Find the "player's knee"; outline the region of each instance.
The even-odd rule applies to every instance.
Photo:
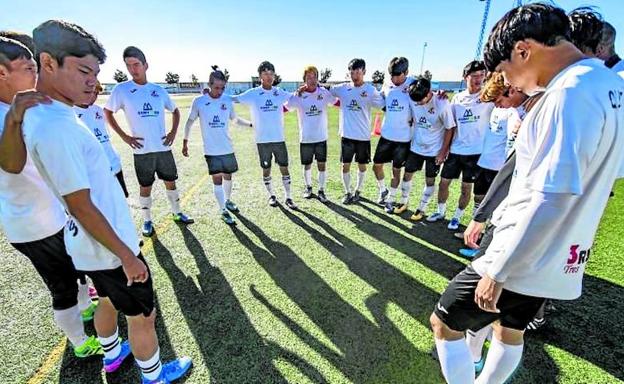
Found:
[[[507,345],[519,345],[523,344],[523,331],[510,328],[502,326],[498,321],[492,325],[493,330],[493,334],[498,340]]]
[[[430,324],[433,332],[436,338],[441,339],[443,338],[444,331],[446,327],[446,326],[439,318],[435,313],[432,313],[429,319]]]

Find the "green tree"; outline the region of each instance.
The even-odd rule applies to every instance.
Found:
[[[321,83],[325,83],[328,81],[332,74],[332,70],[330,68],[326,68],[322,70],[321,70],[319,82]]]
[[[378,70],[377,70],[373,73],[372,78],[372,83],[375,84],[383,84],[385,78],[385,74],[382,72]]]
[[[178,74],[172,72],[168,72],[166,73],[165,82],[168,84],[175,84],[179,83],[179,80],[180,78]]]
[[[195,85],[199,84],[198,83],[198,79],[196,75],[195,74],[191,74],[191,83]]]
[[[128,76],[123,72],[121,70],[117,69],[118,70],[115,70],[113,77],[116,82],[119,83],[123,82],[128,80]]]
[[[432,80],[432,73],[428,70],[426,70],[423,75],[423,77],[430,81]]]

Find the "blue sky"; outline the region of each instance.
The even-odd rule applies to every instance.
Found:
[[[336,1],[318,0],[309,2],[276,0],[264,1],[239,0],[235,1],[163,1],[149,0],[66,1],[0,0],[1,9],[11,9],[0,16],[0,28],[29,32],[43,20],[59,18],[78,23],[98,37],[106,48],[109,58],[102,68],[100,80],[111,83],[114,69],[125,70],[121,55],[126,45],[136,45],[145,51],[150,67],[148,78],[152,81],[163,81],[167,70],[179,73],[182,81],[189,81],[191,74],[196,74],[200,80],[207,80],[211,65],[217,64],[231,72],[231,80],[248,81],[261,60],[271,60],[284,80],[299,80],[302,68],[309,64],[333,69],[332,81],[345,79],[347,62],[355,56],[367,60],[368,78],[376,68],[384,71],[392,56],[405,56],[409,59],[413,73],[419,73],[424,41],[428,43],[423,67],[432,71],[435,80],[457,80],[460,76],[462,67],[474,57],[484,6],[479,0],[452,0]],[[624,54],[624,0],[556,0],[557,4],[567,10],[583,5],[594,5],[621,33],[616,42],[616,51]],[[512,6],[514,0],[493,0],[487,30]]]

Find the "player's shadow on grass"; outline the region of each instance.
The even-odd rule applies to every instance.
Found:
[[[395,299],[383,290],[370,296],[365,301],[368,316],[343,299],[329,284],[295,254],[293,250],[281,242],[274,241],[257,226],[243,215],[237,214],[239,222],[258,238],[262,246],[258,244],[240,228],[233,228],[233,233],[274,281],[322,332],[327,336],[338,351],[327,346],[290,318],[257,289],[252,287],[252,294],[304,342],[328,360],[352,382],[409,382],[420,383],[440,381],[437,365],[429,356],[428,352],[420,350],[411,343],[387,314],[389,307]],[[377,267],[376,276],[384,276],[391,289],[404,290],[412,288],[414,294],[406,297],[420,322],[432,307],[433,293],[405,276],[388,276],[390,267],[377,261],[372,265],[372,256],[359,254],[355,248],[351,254],[341,253],[342,258],[349,259],[349,266],[359,274],[365,274],[364,269]],[[327,242],[340,246],[328,237]],[[294,215],[282,208],[289,216]],[[398,277],[398,281],[393,281],[392,277]],[[429,303],[422,306],[422,301]]]

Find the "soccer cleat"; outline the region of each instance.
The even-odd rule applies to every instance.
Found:
[[[311,198],[313,194],[312,187],[310,186],[306,186],[304,190],[303,196],[304,197],[302,198],[309,199]]]
[[[155,231],[154,228],[152,221],[145,221],[143,224],[142,231],[142,235],[146,237],[152,237]]]
[[[83,344],[77,347],[74,347],[74,355],[79,358],[84,358],[93,356],[98,355],[103,355],[103,350],[99,341],[95,336],[89,336]]]
[[[161,373],[159,377],[155,380],[149,380],[142,376],[142,384],[168,384],[173,382],[179,379],[185,375],[188,371],[192,365],[192,360],[188,357],[181,357],[170,362],[163,364]]]
[[[549,314],[557,311],[557,309],[554,305],[552,301],[553,300],[547,299],[545,305],[544,310],[546,314]]]
[[[279,204],[278,203],[277,199],[275,195],[273,195],[268,199],[268,203],[271,207],[275,207]]]
[[[460,255],[468,259],[474,259],[474,257],[478,254],[479,250],[480,249],[478,249],[463,248],[459,250]]]
[[[482,356],[480,360],[478,362],[474,362],[475,371],[475,375],[478,376],[482,371],[484,367],[485,362],[485,358]]]
[[[526,326],[525,331],[535,331],[544,326],[546,322],[546,320],[544,317],[540,318],[536,317]]]
[[[439,220],[441,220],[445,218],[444,215],[438,212],[435,213],[425,219],[429,222],[435,222]]]
[[[235,203],[230,200],[226,200],[225,205],[226,209],[230,211],[230,212],[237,213],[239,212],[239,209]]]
[[[191,218],[181,212],[180,213],[174,214],[172,214],[172,217],[175,222],[183,224],[190,224],[194,223],[194,219]]]
[[[296,205],[291,198],[287,198],[285,201],[285,205],[289,208],[296,211],[297,207]]]
[[[321,203],[326,203],[328,202],[328,198],[326,196],[324,191],[323,190],[319,190],[317,194],[318,198]]]
[[[230,225],[234,225],[236,222],[235,220],[227,210],[224,210],[221,214],[221,218],[226,224]]]
[[[413,215],[410,216],[410,220],[413,221],[419,221],[423,219],[424,215],[422,211],[418,210],[416,210]]]
[[[456,232],[455,234],[454,232],[454,237],[461,240],[464,240],[464,233],[462,232]]]
[[[360,193],[361,192],[356,190],[352,198],[352,202],[355,203],[359,202],[361,198]]]
[[[452,219],[449,223],[447,227],[450,230],[457,230],[459,227],[459,219],[455,218],[452,218]]]
[[[386,213],[391,214],[393,214],[395,209],[394,204],[395,203],[390,202],[386,202],[385,207],[384,209]]]
[[[103,363],[104,369],[106,373],[110,373],[114,372],[119,369],[123,362],[131,353],[131,349],[130,345],[128,341],[121,341],[121,337],[120,339],[121,345],[121,349],[119,354],[116,358],[110,359],[103,358]]]
[[[389,191],[388,189],[384,189],[380,194],[377,202],[379,205],[384,206],[386,205],[386,200],[389,193]]]
[[[97,307],[97,301],[90,303],[90,305],[85,310],[81,311],[81,316],[82,322],[88,322],[92,320],[93,320],[95,311]]]
[[[343,198],[342,201],[343,204],[347,205],[352,203],[353,201],[353,197],[351,193],[346,193]]]
[[[408,207],[408,204],[406,203],[402,204],[400,204],[394,208],[393,214],[401,214],[407,211]]]

